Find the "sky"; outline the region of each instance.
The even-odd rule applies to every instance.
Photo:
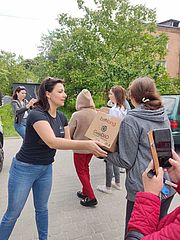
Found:
[[[29,0],[31,1],[23,0],[0,0],[0,50],[2,50],[14,53],[17,55],[21,55],[25,58],[34,58],[38,53],[38,46],[40,46],[40,39],[43,34],[47,34],[49,30],[52,30],[58,27],[57,16],[61,13],[67,13],[72,16],[77,17],[81,16],[76,3],[76,0]],[[156,9],[158,22],[164,21],[169,19],[173,19],[180,20],[180,0],[170,0],[172,1],[164,0],[128,0],[133,4],[144,4],[149,8]],[[93,6],[93,0],[85,0],[88,6]]]

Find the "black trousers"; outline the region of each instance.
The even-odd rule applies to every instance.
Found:
[[[167,216],[168,210],[169,208],[171,203],[174,196],[174,195],[166,199],[163,199],[161,202],[160,213],[159,220],[165,216],[166,214]],[[124,240],[127,233],[127,228],[129,220],[130,220],[131,214],[133,210],[134,206],[134,202],[127,200],[126,211],[125,226],[125,231]]]

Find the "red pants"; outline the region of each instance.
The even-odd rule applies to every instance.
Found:
[[[94,199],[95,197],[90,181],[89,166],[90,161],[93,155],[91,154],[86,154],[74,153],[74,163],[76,170],[78,176],[81,182],[83,187],[82,186],[82,191],[83,195],[89,196],[87,197],[90,199]]]

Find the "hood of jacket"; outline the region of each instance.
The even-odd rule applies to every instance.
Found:
[[[155,110],[149,110],[143,109],[143,105],[139,105],[139,106],[131,110],[129,110],[128,115],[130,115],[140,119],[148,120],[154,122],[163,122],[168,120],[168,117],[165,111],[165,108],[163,107],[159,109]]]
[[[78,95],[76,101],[76,110],[80,110],[84,108],[91,108],[95,109],[95,105],[91,95],[90,91],[86,89],[83,89]]]

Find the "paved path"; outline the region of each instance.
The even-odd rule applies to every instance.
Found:
[[[96,190],[95,193],[99,203],[95,208],[87,208],[80,205],[79,200],[76,196],[76,192],[80,189],[80,184],[75,172],[72,157],[72,151],[57,151],[56,157],[56,161],[54,164],[54,170],[53,187],[49,204],[49,240],[122,240],[123,238],[125,203],[125,188],[122,191],[114,190],[111,195],[101,193]],[[10,240],[38,240],[34,218],[34,213],[32,201],[32,197],[31,194],[10,238]],[[5,159],[3,171],[0,175],[0,219],[7,206],[7,183],[9,167],[11,162],[12,156],[16,153],[20,146],[22,141],[19,139],[5,139]],[[103,160],[93,158],[91,164],[91,174],[92,184],[95,189],[97,185],[103,183],[105,178],[105,168]],[[180,204],[180,200],[177,195],[173,201],[171,209]],[[121,178],[123,184],[124,182],[124,173]]]

